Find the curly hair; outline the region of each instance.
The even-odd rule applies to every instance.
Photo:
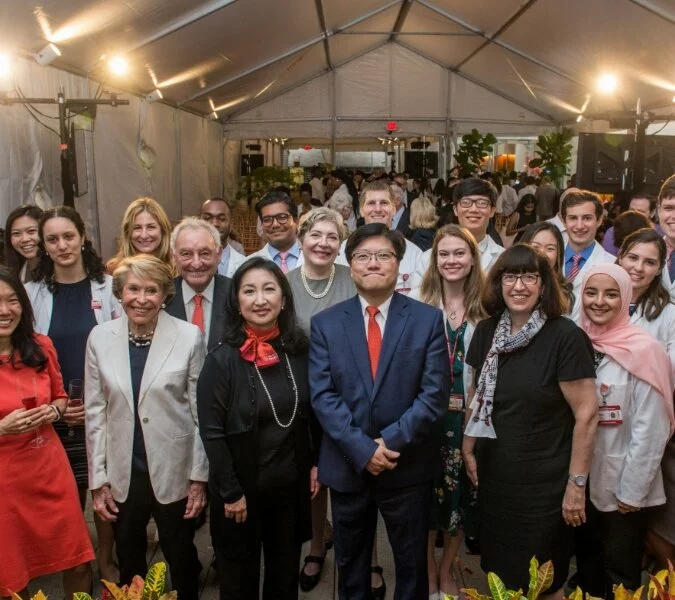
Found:
[[[65,218],[72,222],[83,239],[81,250],[81,256],[83,267],[88,279],[100,283],[104,283],[105,270],[102,260],[93,247],[92,242],[86,238],[85,225],[80,215],[74,208],[67,206],[59,206],[45,211],[40,220],[39,227],[40,240],[39,245],[39,262],[32,274],[32,280],[37,282],[44,281],[52,294],[56,294],[58,290],[58,283],[55,279],[55,271],[54,264],[45,249],[44,232],[45,224],[50,220],[56,218]]]

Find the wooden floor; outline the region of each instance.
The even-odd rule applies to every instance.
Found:
[[[204,566],[200,579],[201,589],[200,600],[218,600],[218,586],[215,573],[211,567],[212,547],[207,524],[196,533],[196,543],[201,561]],[[334,553],[331,549],[328,554],[321,581],[315,589],[308,593],[300,592],[300,599],[321,600],[332,600],[337,598],[337,584],[334,566]],[[467,555],[463,547],[456,575],[460,577],[460,586],[473,587],[486,591],[485,577],[481,570],[476,556]],[[383,568],[387,589],[387,598],[392,599],[395,584],[394,569],[390,547],[387,540],[384,526],[382,522],[378,527],[378,542],[380,563]],[[32,581],[29,588],[31,595],[41,589],[51,600],[61,600],[63,596],[63,589],[60,575],[50,575]],[[148,526],[148,563],[163,560],[162,553],[154,539],[154,523]],[[86,518],[95,546],[96,544],[96,535],[90,506],[88,506]],[[98,582],[97,567],[94,563],[94,580],[97,582],[94,589],[94,597],[100,597],[101,586]],[[303,557],[306,553],[306,547],[303,552]]]

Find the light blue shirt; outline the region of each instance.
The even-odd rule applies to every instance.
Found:
[[[221,275],[226,276],[227,274],[230,258],[230,248],[229,244],[223,249],[220,262],[218,266],[218,273]]]
[[[577,254],[568,244],[565,248],[564,256],[565,264],[565,274],[569,273],[572,267],[573,261],[573,257]],[[581,254],[581,258],[579,262],[579,269],[582,269],[585,263],[593,252],[595,245],[595,240],[590,245],[583,249],[579,254]]]
[[[402,205],[400,209],[393,216],[391,229],[394,230],[396,229],[400,220],[405,209],[405,206]]]
[[[287,263],[288,271],[294,269],[297,265],[298,260],[300,256],[300,246],[297,240],[292,247],[288,251],[288,255],[286,261]],[[269,248],[270,255],[277,266],[281,267],[281,262],[280,251],[270,245]]]

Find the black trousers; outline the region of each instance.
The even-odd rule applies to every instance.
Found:
[[[642,560],[644,549],[644,542],[647,526],[648,508],[632,513],[622,514],[617,511],[607,512],[598,511],[591,502],[587,501],[587,523],[575,530],[575,544],[579,584],[583,591],[593,596],[613,600],[613,586],[621,584],[628,590],[637,590],[641,583]]]
[[[226,555],[218,548],[222,544],[227,544],[227,540],[214,540],[214,545],[220,590],[220,600],[259,600],[261,547],[264,558],[263,600],[298,600],[299,566],[302,542],[299,535],[298,492],[297,482],[289,485],[257,492],[255,507],[248,513],[247,522],[236,526],[248,529],[248,535],[252,536],[252,551],[243,552],[239,558],[233,558],[231,553]],[[211,497],[212,510],[223,510],[222,502]]]
[[[427,555],[428,521],[432,487],[430,482],[393,490],[378,490],[375,485],[369,485],[363,490],[353,493],[344,493],[331,490],[331,500],[335,549],[339,578],[338,590],[340,600],[368,600],[370,596],[370,567],[378,509],[385,523],[394,558],[396,577],[394,600],[428,600]]]
[[[172,586],[182,600],[198,600],[198,578],[201,568],[196,548],[193,542],[195,530],[195,519],[183,519],[187,498],[168,504],[160,504],[154,496],[148,473],[133,471],[127,501],[117,504],[119,511],[117,521],[113,523],[121,584],[129,584],[135,575],[145,576],[147,569],[146,555],[147,543],[146,528],[151,516],[155,519],[159,536],[159,544],[168,564]]]

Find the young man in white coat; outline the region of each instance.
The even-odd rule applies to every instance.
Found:
[[[664,233],[664,239],[666,243],[667,253],[666,264],[662,274],[663,285],[669,292],[671,297],[671,301],[675,302],[675,257],[672,253],[675,248],[675,175],[671,175],[663,184],[658,195],[658,209],[659,223]]]
[[[589,268],[596,265],[616,262],[616,257],[605,251],[595,239],[598,229],[602,222],[603,216],[603,208],[602,203],[598,195],[590,191],[578,189],[567,193],[562,201],[561,214],[567,230],[568,240],[564,252],[564,275],[571,282],[573,287],[572,291],[575,299],[570,317],[579,325],[581,307],[581,288],[584,275]]]

